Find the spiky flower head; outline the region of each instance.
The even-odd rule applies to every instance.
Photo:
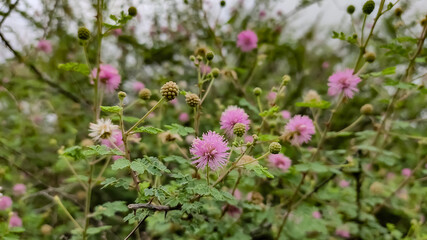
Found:
[[[357,85],[361,80],[358,76],[354,75],[353,74],[353,70],[351,69],[347,69],[345,70],[336,72],[332,75],[329,77],[328,84],[329,87],[328,92],[329,95],[334,96],[341,94],[343,94],[348,98],[352,98],[354,94],[354,93],[359,91],[357,87]]]
[[[281,146],[282,147],[280,143],[276,142],[272,142],[269,146],[269,150],[271,154],[276,154],[280,153],[281,150]]]
[[[233,132],[236,136],[241,137],[245,134],[246,130],[246,125],[241,123],[236,123],[233,128]]]
[[[242,52],[248,52],[256,48],[257,48],[258,37],[257,37],[256,33],[250,30],[247,30],[240,32],[237,37],[237,47],[239,47],[240,48]]]
[[[236,106],[229,106],[222,114],[220,120],[221,129],[225,130],[226,133],[230,138],[233,134],[233,129],[235,124],[237,123],[241,123],[245,125],[245,128],[247,132],[249,130],[250,122],[249,117],[242,108],[240,108]]]
[[[80,27],[78,30],[78,38],[81,40],[86,41],[90,39],[91,32],[85,27]]]
[[[121,77],[119,74],[118,70],[112,66],[108,64],[101,64],[100,67],[99,78],[101,86],[105,88],[107,92],[113,93],[119,86],[121,82]],[[91,74],[94,80],[97,76],[98,69],[94,67]]]
[[[367,15],[371,14],[375,8],[375,2],[373,0],[369,0],[363,5],[363,9],[362,7],[363,13],[365,13]]]
[[[114,125],[110,119],[98,119],[97,123],[90,123],[89,132],[90,130],[89,136],[93,138],[94,142],[95,141],[102,139],[111,139],[114,131],[119,129],[118,125]]]
[[[149,100],[151,97],[151,90],[147,88],[144,88],[140,90],[138,94],[139,98],[143,99],[144,100]]]
[[[270,154],[268,158],[269,162],[272,167],[276,167],[284,171],[287,171],[291,165],[292,163],[291,159],[282,154]]]
[[[191,162],[198,165],[195,166],[200,169],[208,166],[214,171],[219,168],[223,167],[227,163],[228,159],[227,158],[229,154],[227,152],[229,149],[227,145],[227,141],[223,137],[217,133],[212,131],[210,131],[202,135],[202,139],[198,138],[194,139],[190,151],[195,161]]]
[[[187,104],[191,107],[195,107],[199,105],[200,101],[200,99],[198,95],[193,93],[187,93],[185,99]]]
[[[179,89],[178,85],[174,82],[173,81],[169,81],[162,86],[160,91],[162,96],[166,98],[169,102],[170,101],[176,98],[178,94],[179,90]]]
[[[137,15],[137,9],[133,6],[132,6],[128,8],[128,14],[133,17]]]
[[[312,121],[308,116],[297,115],[290,119],[288,123],[285,127],[285,139],[290,141],[292,145],[298,146],[304,143],[306,143],[310,141],[313,134],[315,134],[315,128]]]

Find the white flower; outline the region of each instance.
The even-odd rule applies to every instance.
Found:
[[[120,128],[116,125],[114,125],[110,119],[99,119],[96,124],[92,123],[90,123],[89,132],[90,130],[89,136],[93,138],[96,141],[100,139],[110,139],[114,130],[118,130]]]

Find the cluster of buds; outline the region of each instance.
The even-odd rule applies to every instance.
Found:
[[[168,100],[169,101],[170,101],[176,98],[178,94],[179,90],[179,89],[178,85],[174,82],[173,81],[169,81],[162,86],[160,91],[162,96]]]
[[[282,148],[280,143],[276,142],[272,142],[269,146],[269,150],[271,154],[276,154],[280,153],[281,149]]]
[[[233,128],[233,132],[236,136],[241,137],[246,133],[246,125],[241,123],[236,123]]]
[[[78,39],[83,40],[81,41],[86,41],[90,39],[91,35],[91,32],[85,27],[80,27],[78,30],[77,36],[78,34]]]
[[[372,13],[375,8],[375,2],[372,0],[368,0],[363,6],[362,10],[364,14],[369,15]]]
[[[187,93],[185,97],[186,103],[191,107],[197,107],[200,103],[200,99],[198,95],[193,93]]]

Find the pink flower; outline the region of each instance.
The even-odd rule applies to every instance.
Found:
[[[100,71],[99,76],[100,84],[104,86],[108,92],[113,93],[119,86],[121,82],[121,77],[118,72],[119,71],[112,66],[107,64],[101,64],[100,67]],[[92,78],[96,79],[97,73],[97,68],[92,69]]]
[[[122,34],[122,29],[118,28],[119,29],[114,29],[112,32],[113,35],[117,37],[118,36]]]
[[[278,168],[284,171],[287,171],[291,165],[292,163],[292,162],[289,158],[284,155],[280,153],[278,154],[270,154],[268,158],[269,160],[270,165]]]
[[[0,196],[0,210],[5,210],[11,207],[12,205],[12,199],[10,197],[6,196]]]
[[[241,200],[242,199],[242,195],[240,191],[239,191],[237,188],[234,192],[233,196],[238,200]]]
[[[335,72],[332,76],[329,77],[328,84],[329,87],[328,92],[329,95],[334,96],[338,95],[343,93],[346,97],[351,98],[353,98],[354,93],[360,91],[357,89],[357,85],[361,80],[358,76],[354,75],[353,74],[353,70],[351,69],[345,69],[347,70]]]
[[[37,49],[46,53],[48,53],[52,52],[52,45],[50,41],[48,40],[40,40],[37,45]]]
[[[142,82],[136,81],[132,83],[132,88],[135,92],[139,92],[141,90],[145,88],[145,86]]]
[[[266,12],[263,10],[262,9],[259,13],[259,15],[260,19],[264,18],[266,16]]]
[[[178,99],[176,98],[168,102],[175,106],[178,104]]]
[[[291,140],[290,140],[292,145],[297,146],[310,141],[313,134],[315,134],[315,128],[312,121],[309,117],[305,116],[297,115],[290,119],[288,123],[285,127],[285,134],[288,134]]]
[[[283,119],[290,119],[291,117],[291,115],[289,111],[284,110],[280,112],[281,115]]]
[[[117,149],[116,147],[123,151],[125,150],[123,141],[122,136],[121,130],[114,130],[113,134],[112,132],[112,136],[109,141],[109,139],[103,139],[101,140],[101,144],[106,146],[112,149]],[[113,156],[112,159],[115,160],[116,160],[124,157],[122,156]]]
[[[277,93],[272,91],[267,94],[267,100],[270,102],[272,102],[276,99]]]
[[[26,186],[23,184],[17,184],[13,186],[13,191],[14,195],[22,195],[26,193]]]
[[[179,121],[180,121],[184,123],[189,121],[189,115],[186,113],[182,113],[179,115],[179,119],[178,117]]]
[[[242,52],[248,52],[256,48],[257,48],[257,44],[258,40],[257,36],[253,31],[249,30],[245,30],[245,31],[240,32],[237,37],[237,47],[239,47],[240,48]]]
[[[236,206],[232,205],[225,205],[221,208],[223,209],[227,208],[226,210],[228,215],[229,215],[234,218],[239,218],[242,212],[242,210]]]
[[[10,227],[22,227],[22,221],[20,217],[15,213],[12,213],[14,214],[10,217],[9,224]]]
[[[341,188],[347,188],[350,184],[351,183],[345,180],[340,180],[339,185]]]
[[[241,123],[245,125],[246,127],[246,132],[249,130],[250,124],[249,116],[247,115],[243,109],[236,106],[229,106],[222,114],[220,120],[221,129],[225,130],[226,133],[230,138],[233,134],[233,128],[236,123]]]
[[[226,152],[230,149],[227,146],[227,141],[220,135],[212,131],[210,131],[202,135],[202,139],[198,138],[194,140],[190,149],[190,153],[194,155],[193,159],[198,159],[192,162],[193,164],[197,164],[196,167],[199,168],[203,168],[208,165],[212,170],[216,170],[226,164],[228,160],[227,158],[229,154]]]
[[[401,174],[406,177],[410,177],[412,173],[411,169],[407,168],[403,168],[405,169],[402,169]]]
[[[249,135],[245,135],[244,138],[244,142],[247,143],[252,143],[254,140],[253,136]]]
[[[326,61],[322,63],[322,68],[326,69],[329,68],[330,65],[329,62]]]
[[[342,229],[336,229],[335,234],[336,235],[343,238],[350,238],[350,232],[348,230]]]
[[[211,67],[208,66],[203,63],[201,63],[200,66],[200,70],[202,74],[207,74],[211,72]]]
[[[314,211],[312,214],[312,217],[316,219],[318,219],[322,218],[322,214],[318,211]]]

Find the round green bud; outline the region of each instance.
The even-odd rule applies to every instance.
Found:
[[[199,55],[196,57],[196,58],[198,62],[199,62],[203,61],[203,57]]]
[[[285,87],[291,80],[291,77],[288,75],[284,75],[282,78],[282,83]]]
[[[191,107],[195,107],[199,105],[200,101],[200,99],[198,95],[193,93],[187,93],[185,97],[186,103]]]
[[[221,7],[225,7],[226,6],[226,2],[223,0],[221,2],[220,0],[220,5]]]
[[[373,52],[366,52],[363,56],[366,62],[367,62],[371,63],[375,61],[376,57],[375,53]]]
[[[207,49],[203,47],[200,47],[196,49],[195,54],[197,56],[206,57],[206,55],[208,51]]]
[[[281,144],[277,142],[272,142],[269,146],[269,150],[271,154],[276,154],[280,153],[281,149]]]
[[[349,5],[347,8],[347,13],[351,15],[355,12],[355,6],[353,5]]]
[[[145,88],[144,88],[140,90],[138,95],[139,97],[140,98],[144,100],[149,100],[151,98],[151,94],[152,94],[150,90],[151,89]]]
[[[213,68],[211,71],[212,76],[215,78],[217,78],[219,76],[220,72],[221,71],[217,68]]]
[[[373,0],[369,0],[363,5],[363,9],[362,7],[363,13],[365,13],[367,15],[371,14],[375,8],[375,2]]]
[[[85,41],[90,39],[91,32],[85,27],[80,27],[78,30],[78,38],[81,40]]]
[[[233,128],[233,132],[236,136],[241,137],[245,134],[246,130],[246,125],[241,123],[236,123]]]
[[[190,59],[190,61],[194,62],[196,59],[194,55],[191,55],[189,59]]]
[[[179,88],[177,84],[175,82],[171,81],[169,81],[162,86],[160,91],[162,96],[166,98],[169,102],[170,101],[176,98],[179,92]]]
[[[125,92],[121,91],[119,92],[118,93],[118,98],[121,100],[123,100],[127,95]]]
[[[253,89],[253,94],[256,96],[260,96],[262,93],[262,89],[258,87],[257,87]]]
[[[132,6],[128,8],[128,14],[133,17],[135,17],[137,14],[137,9],[133,6]]]
[[[206,58],[208,61],[212,61],[214,57],[214,53],[210,51],[206,53]]]
[[[372,114],[374,109],[372,105],[370,104],[366,104],[362,106],[360,110],[360,112],[364,115],[370,115]]]

